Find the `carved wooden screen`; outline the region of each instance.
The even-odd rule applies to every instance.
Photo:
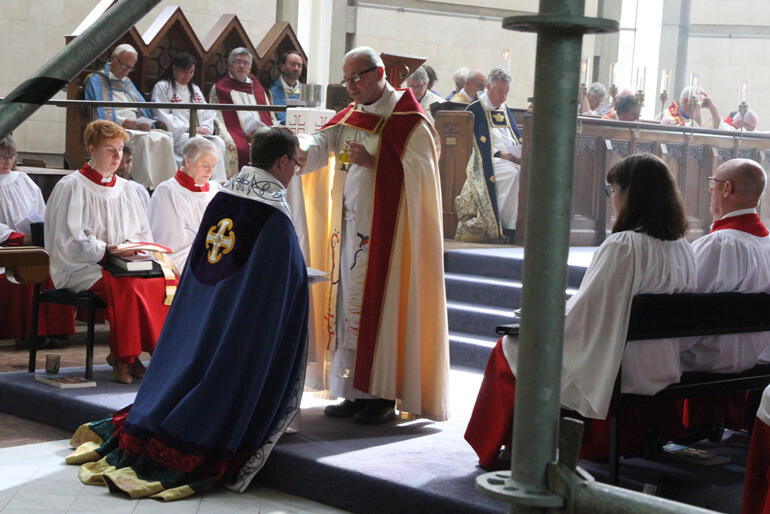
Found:
[[[152,88],[167,67],[175,53],[184,51],[191,54],[199,62],[193,79],[207,97],[212,85],[227,72],[227,56],[234,47],[246,47],[254,57],[252,72],[256,73],[259,62],[272,63],[278,59],[278,55],[291,49],[297,50],[303,56],[303,64],[307,63],[306,55],[288,23],[278,22],[270,29],[260,45],[261,55],[235,14],[223,14],[202,42],[197,36],[180,8],[176,6],[167,6],[142,36],[133,26],[83,71],[68,84],[67,99],[84,99],[84,82],[88,75],[108,61],[115,46],[126,42],[138,50],[137,66],[128,76],[149,101]],[[65,159],[69,168],[80,168],[88,158],[83,144],[82,135],[85,127],[91,118],[83,108],[67,108]],[[97,19],[116,2],[100,2],[86,19]],[[271,63],[267,75],[260,72],[258,76],[265,87],[270,85],[270,74],[276,71]],[[86,28],[82,23],[75,34],[64,37],[67,44]]]

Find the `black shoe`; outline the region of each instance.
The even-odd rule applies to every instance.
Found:
[[[344,400],[343,402],[335,405],[330,405],[325,408],[324,413],[327,417],[353,417],[358,412],[364,408],[365,404],[360,400]]]
[[[514,229],[509,229],[503,228],[503,233],[504,237],[508,239],[508,244],[513,245],[514,243],[516,230]]]
[[[394,411],[395,401],[391,400],[378,399],[368,401],[365,407],[353,416],[354,422],[362,424],[375,425],[386,423],[396,418],[395,409]]]

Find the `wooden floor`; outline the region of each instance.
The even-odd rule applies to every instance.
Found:
[[[57,428],[23,418],[0,412],[0,448],[23,445],[69,438],[72,434]],[[53,353],[61,355],[61,367],[83,366],[85,362],[86,346],[85,324],[77,323],[77,332],[58,348],[46,348],[38,351],[36,362],[37,369],[43,369],[45,364],[46,353]],[[27,369],[28,361],[28,351],[25,347],[15,346],[13,341],[3,340],[0,343],[0,372],[23,371]],[[94,348],[94,363],[103,364],[109,352],[108,335],[108,327],[105,323],[96,327],[96,342]]]

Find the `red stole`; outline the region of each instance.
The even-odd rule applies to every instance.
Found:
[[[253,95],[258,105],[268,105],[267,98],[263,87],[254,75],[248,75],[252,79],[252,84],[236,81],[227,74],[216,82],[215,87],[219,103],[232,103],[231,89]],[[237,111],[231,110],[224,110],[222,114],[226,127],[237,147],[239,168],[248,164],[250,160],[249,149],[249,142],[239,120]],[[261,121],[268,126],[272,126],[272,120],[268,111],[259,112]]]
[[[717,220],[713,223],[712,230],[708,233],[712,233],[719,230],[730,229],[742,231],[758,237],[767,237],[770,233],[760,219],[758,214],[754,213],[750,213]]]
[[[210,187],[208,182],[201,186],[196,185],[193,178],[184,172],[180,167],[174,177],[177,182],[183,187],[193,192],[209,192]]]
[[[322,130],[337,124],[344,124],[372,132],[381,126],[380,148],[375,171],[373,215],[371,230],[371,238],[359,327],[355,369],[354,388],[364,391],[370,390],[373,365],[388,273],[398,217],[399,206],[403,192],[404,172],[401,157],[415,126],[425,118],[423,110],[410,89],[406,89],[388,118],[384,119],[380,116],[354,110],[352,105],[342,110],[325,125]]]
[[[668,111],[671,117],[675,120],[678,125],[685,126],[687,118],[682,114],[679,108],[679,105],[677,101],[673,101],[669,107]]]
[[[109,180],[106,183],[103,176],[98,172],[92,168],[87,162],[82,169],[79,170],[84,176],[94,183],[101,186],[108,187],[113,187],[116,182],[116,175],[113,173]]]

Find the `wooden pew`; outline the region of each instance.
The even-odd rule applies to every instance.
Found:
[[[43,168],[27,166],[17,166],[16,171],[22,172],[26,173],[41,190],[44,200],[47,202],[54,187],[61,178],[73,172],[74,170],[51,168]]]

